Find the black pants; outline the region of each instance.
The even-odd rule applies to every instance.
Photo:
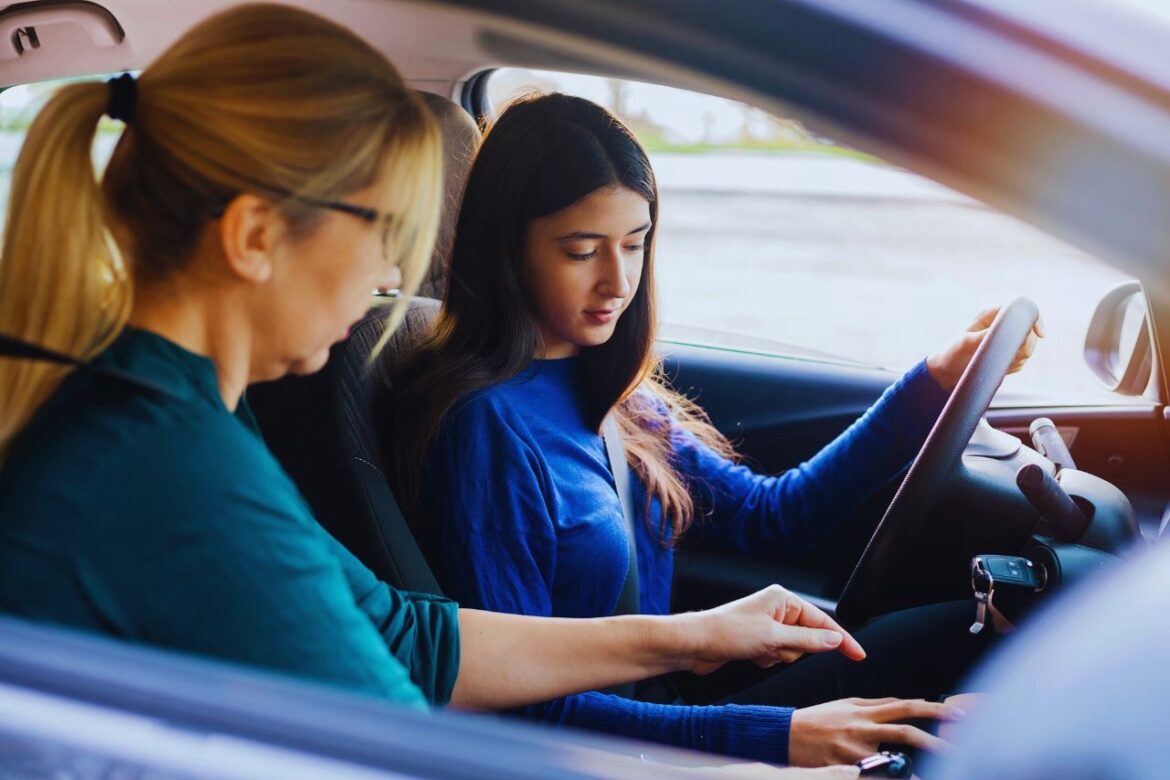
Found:
[[[879,617],[854,635],[867,652],[867,659],[857,663],[836,652],[807,655],[793,663],[762,671],[748,664],[736,664],[707,676],[676,675],[666,680],[660,678],[638,685],[637,698],[650,701],[696,704],[727,703],[805,707],[847,697],[879,698],[889,696],[934,699],[946,694],[962,692],[957,688],[967,673],[995,640],[990,628],[979,635],[971,635],[968,630],[974,617],[974,602],[967,600],[914,608]]]

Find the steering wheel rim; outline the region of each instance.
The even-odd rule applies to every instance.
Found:
[[[859,559],[838,601],[836,614],[844,623],[858,625],[875,614],[878,601],[904,543],[921,532],[929,510],[936,502],[1001,384],[1016,355],[1038,318],[1038,308],[1030,299],[1019,297],[1001,309],[954,389]]]

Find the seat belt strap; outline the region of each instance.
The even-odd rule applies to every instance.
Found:
[[[115,368],[99,365],[22,340],[11,336],[0,334],[0,359],[8,358],[47,362],[72,366],[97,375],[113,379],[140,389],[165,396],[174,396],[173,392],[167,388],[152,381]]]
[[[615,417],[611,414],[607,416],[603,424],[603,435],[610,467],[621,506],[629,553],[627,574],[614,614],[640,614],[640,599],[633,497],[631,491],[628,464],[623,440]]]
[[[615,487],[621,506],[628,550],[628,566],[623,586],[613,615],[640,614],[640,599],[633,503],[630,486],[629,469],[621,433],[615,417],[611,414],[604,419],[602,432]],[[603,691],[630,699],[634,698],[637,684],[632,682],[610,688]]]

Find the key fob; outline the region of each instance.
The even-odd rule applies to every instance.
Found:
[[[1012,622],[1029,607],[1035,598],[1035,594],[1043,589],[1046,583],[1044,570],[1025,557],[989,554],[975,556],[971,562],[971,582],[976,604],[976,618],[970,629],[973,634],[979,634],[989,622],[989,608],[993,606]]]
[[[855,764],[860,770],[860,776],[895,778],[907,778],[911,776],[912,764],[909,758],[901,752],[883,751],[860,760]]]
[[[1017,556],[995,555],[981,555],[975,560],[982,560],[985,571],[993,580],[997,588],[1010,587],[1018,588],[1033,592],[1040,589],[1041,585],[1040,578],[1034,565],[1030,560]]]

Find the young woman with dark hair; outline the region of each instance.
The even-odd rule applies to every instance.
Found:
[[[797,558],[904,467],[916,453],[995,314],[987,311],[952,346],[912,368],[863,417],[810,461],[780,476],[760,476],[736,463],[733,450],[697,407],[666,385],[653,349],[656,323],[654,238],[658,217],[658,191],[648,158],[628,130],[604,109],[580,98],[554,94],[520,100],[505,111],[487,133],[468,180],[454,245],[447,294],[434,327],[394,369],[391,456],[398,490],[447,591],[467,604],[499,611],[552,616],[613,615],[630,565],[630,540],[601,432],[609,417],[625,443],[637,518],[633,531],[642,613],[669,612],[673,546],[680,539],[766,558]],[[886,618],[867,631],[871,660],[808,659],[782,669],[747,691],[707,691],[718,706],[682,706],[660,685],[639,688],[639,701],[597,692],[562,698],[527,710],[533,717],[751,758],[807,765],[855,760],[887,741],[928,748],[938,744],[925,732],[894,720],[951,717],[953,710],[927,701],[830,700],[859,695],[919,697],[944,693],[981,649],[981,641],[967,637],[969,606],[942,605]],[[1034,333],[1012,367],[1017,371],[1034,348]]]

